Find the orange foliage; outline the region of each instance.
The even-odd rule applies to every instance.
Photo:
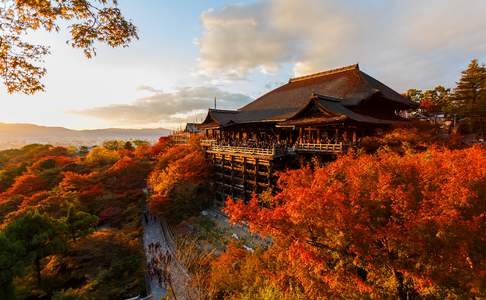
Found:
[[[368,153],[376,152],[379,149],[389,149],[402,154],[408,150],[423,151],[433,144],[437,144],[449,147],[455,146],[438,135],[437,127],[427,122],[419,122],[417,121],[406,126],[402,125],[399,126],[390,131],[380,132],[372,136],[368,136],[361,139],[359,146]]]
[[[486,150],[478,147],[461,150],[441,150],[433,148],[421,153],[400,155],[387,151],[382,151],[375,155],[345,156],[326,166],[313,171],[307,168],[282,173],[278,184],[280,191],[266,203],[267,207],[260,207],[255,197],[248,205],[228,199],[225,211],[233,222],[246,222],[252,231],[272,237],[272,245],[268,252],[278,267],[272,280],[284,286],[290,281],[298,282],[309,298],[342,297],[396,297],[403,298],[419,296],[472,298],[485,294],[486,278],[486,237]]]
[[[160,155],[159,160],[156,167],[149,176],[148,183],[152,191],[149,201],[150,208],[154,211],[160,214],[165,214],[169,211],[175,212],[176,210],[182,213],[198,209],[207,201],[205,193],[201,188],[208,179],[209,172],[209,168],[202,150],[194,144],[188,145],[177,145],[169,148]]]
[[[54,168],[61,168],[69,164],[74,162],[74,159],[69,157],[63,156],[44,156],[46,157],[42,157],[38,160],[31,166],[31,170],[40,171],[47,169]]]
[[[104,175],[105,181],[108,185],[114,187],[119,190],[125,190],[140,187],[138,188],[143,188],[145,185],[145,180],[150,170],[150,166],[149,164],[138,159],[133,158],[125,156],[120,159],[107,170]]]
[[[41,177],[37,175],[33,174],[26,174],[16,177],[14,184],[4,193],[10,195],[30,195],[36,192],[44,189],[47,183],[47,181]]]

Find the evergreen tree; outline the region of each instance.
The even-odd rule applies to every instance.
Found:
[[[484,64],[480,65],[476,59],[473,59],[466,70],[462,71],[462,75],[454,91],[454,99],[460,106],[463,112],[469,113],[479,113],[479,110],[484,110],[486,107],[486,68]]]
[[[28,212],[6,227],[5,234],[7,239],[20,242],[19,246],[22,250],[23,255],[19,260],[26,265],[33,265],[38,287],[41,287],[41,280],[42,260],[46,257],[53,254],[61,252],[67,247],[66,243],[63,237],[63,230],[62,225],[45,215],[35,212]]]

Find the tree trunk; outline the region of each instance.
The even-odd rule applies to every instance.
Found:
[[[35,257],[35,267],[37,283],[38,287],[41,288],[41,272],[40,259],[37,254]]]
[[[397,294],[398,298],[402,300],[406,300],[407,299],[407,295],[404,284],[404,280],[403,275],[401,272],[394,270],[394,275],[396,279],[398,282],[397,290]]]

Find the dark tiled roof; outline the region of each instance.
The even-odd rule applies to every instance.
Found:
[[[308,104],[312,96],[316,94],[335,99],[340,106],[333,107],[338,110],[346,110],[346,115],[352,115],[364,121],[363,117],[367,117],[369,121],[378,120],[374,118],[357,114],[347,108],[359,105],[362,101],[379,94],[383,98],[391,102],[398,110],[414,108],[416,104],[360,70],[358,64],[346,67],[290,79],[288,83],[269,92],[252,102],[236,111],[210,110],[208,116],[221,125],[225,126],[235,123],[241,123],[279,121],[284,121],[292,117]]]
[[[198,133],[199,131],[198,124],[196,123],[187,123],[184,131],[187,132],[194,133]]]
[[[303,109],[301,111],[305,110],[307,106],[312,104],[313,100],[322,108],[333,115],[329,117],[320,116],[300,118],[298,113],[291,118],[278,124],[282,125],[301,125],[323,123],[334,123],[349,120],[357,122],[373,124],[392,124],[404,122],[405,120],[397,116],[390,116],[392,119],[382,119],[354,112],[344,105],[340,99],[321,95],[314,94],[310,103]]]

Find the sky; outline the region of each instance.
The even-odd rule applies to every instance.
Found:
[[[45,59],[48,75],[43,79],[47,90],[34,95],[8,94],[0,85],[0,122],[25,123],[83,129],[116,127],[129,128],[148,128],[161,127],[177,129],[189,121],[201,121],[208,107],[212,107],[216,96],[218,108],[235,109],[276,87],[287,82],[289,78],[358,63],[360,69],[398,91],[403,92],[410,88],[428,89],[440,84],[452,88],[471,59],[475,58],[486,64],[486,1],[482,0],[315,0],[263,0],[241,1],[215,0],[204,1],[198,0],[171,1],[161,0],[120,0],[119,5],[125,16],[137,25],[140,38],[127,48],[112,48],[102,45],[97,45],[97,54],[93,59],[87,60],[80,50],[71,48],[65,43],[69,37],[65,31],[58,33],[34,32],[28,38],[49,45],[52,54]]]

